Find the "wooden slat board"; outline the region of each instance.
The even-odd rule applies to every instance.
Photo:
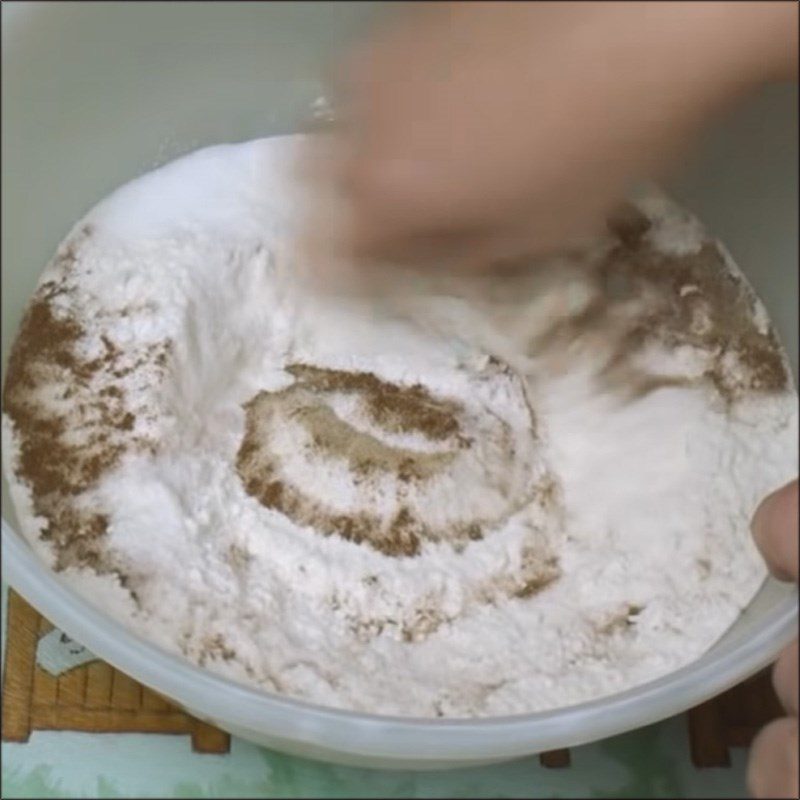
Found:
[[[105,709],[111,706],[112,687],[114,672],[111,666],[106,663],[98,661],[87,665],[87,687],[85,705],[88,709]]]
[[[8,741],[25,742],[34,730],[69,730],[99,733],[126,732],[191,735],[193,750],[206,753],[227,753],[231,747],[228,734],[187,714],[148,688],[103,662],[95,659],[55,677],[36,663],[37,646],[40,638],[52,631],[53,626],[15,592],[9,591],[6,660],[3,679],[2,713],[2,739]]]
[[[38,640],[53,630],[53,626],[18,595],[9,591],[7,639],[2,701],[2,740],[25,742],[33,730],[72,730],[98,733],[129,732],[191,735],[193,750],[208,753],[227,753],[231,745],[228,733],[193,718],[150,689],[99,660],[74,668],[56,678],[35,663]],[[762,726],[783,713],[766,672],[687,712],[692,762],[697,768],[729,766],[730,762],[729,747],[747,747]],[[562,749],[540,754],[540,763],[547,768],[568,768],[571,762],[570,750]]]
[[[27,741],[31,728],[32,697],[36,648],[39,636],[39,616],[20,596],[9,591],[7,621],[7,636],[5,652],[5,665],[3,679],[2,716],[2,739],[13,741]]]

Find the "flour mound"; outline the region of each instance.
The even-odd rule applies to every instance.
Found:
[[[22,531],[45,560],[78,590],[138,633],[220,674],[279,693],[341,708],[406,715],[461,717],[521,713],[585,701],[649,681],[697,658],[733,623],[766,576],[748,532],[749,517],[762,495],[793,477],[797,461],[797,400],[780,346],[763,308],[727,254],[690,215],[656,193],[622,210],[593,248],[538,264],[503,265],[504,277],[429,275],[376,304],[363,298],[333,300],[304,292],[294,240],[303,200],[290,171],[299,136],[200,150],[120,188],[79,222],[46,268],[21,326],[10,360],[4,398],[5,465]]]

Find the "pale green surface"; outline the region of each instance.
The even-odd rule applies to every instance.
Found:
[[[403,772],[375,771],[328,765],[268,751],[236,738],[228,756],[193,754],[188,736],[126,735],[35,732],[26,744],[2,743],[1,798],[114,798],[118,797],[213,798],[460,797],[566,798],[571,797],[647,798],[744,797],[744,752],[733,750],[731,768],[696,771],[690,764],[684,718],[678,717],[660,724],[572,751],[572,766],[566,770],[543,770],[535,757],[507,764],[445,772]],[[2,625],[5,632],[6,592],[2,591]]]
[[[573,765],[567,770],[544,770],[534,758],[508,764],[449,772],[410,773],[366,770],[326,765],[268,751],[235,739],[229,757],[191,754],[188,737],[35,733],[28,744],[3,744],[2,797],[16,797],[217,797],[221,798],[254,797],[329,798],[340,797],[509,797],[521,798],[570,797],[648,798],[653,797],[743,797],[744,753],[734,750],[732,768],[695,771],[689,763],[683,720],[677,719],[573,751]]]

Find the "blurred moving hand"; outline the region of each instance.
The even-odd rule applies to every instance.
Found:
[[[638,176],[651,176],[678,152],[680,143],[711,115],[757,84],[796,69],[797,7],[793,2],[620,2],[426,3],[378,33],[349,58],[338,75],[342,120],[334,136],[336,148],[319,161],[348,207],[338,241],[346,258],[416,264],[428,261],[486,265],[497,259],[544,253],[599,228],[604,214]]]
[[[797,6],[796,2],[628,2],[426,3],[381,32],[351,56],[338,77],[342,117],[311,172],[329,184],[340,201],[334,224],[336,253],[346,263],[379,261],[487,266],[500,259],[544,254],[601,228],[603,217],[637,178],[654,176],[680,152],[681,144],[711,117],[763,82],[797,75]],[[757,797],[798,797],[798,642],[784,651],[775,669],[775,687],[789,715],[762,730],[752,749],[748,779]],[[797,581],[798,538],[796,482],[767,498],[754,519],[754,534],[772,570],[781,578]]]

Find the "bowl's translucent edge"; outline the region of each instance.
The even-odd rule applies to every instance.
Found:
[[[184,706],[218,722],[269,736],[367,758],[470,761],[512,758],[559,747],[574,746],[646,725],[682,711],[734,685],[769,663],[796,633],[798,603],[796,591],[779,603],[751,636],[735,643],[720,659],[698,661],[651,683],[602,699],[562,709],[518,716],[468,720],[435,720],[371,715],[330,709],[248,688],[206,671],[139,638],[63,584],[38,558],[6,521],[2,519],[3,577],[10,585],[56,625],[100,657]]]

